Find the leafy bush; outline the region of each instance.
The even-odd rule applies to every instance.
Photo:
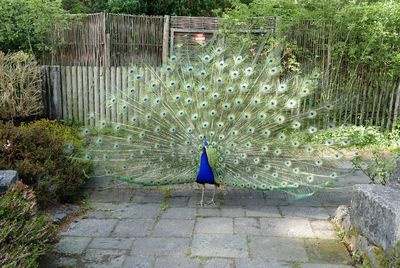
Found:
[[[396,157],[390,156],[391,157],[386,156],[382,153],[378,152],[373,152],[371,159],[367,159],[360,156],[353,159],[352,163],[355,168],[359,169],[370,179],[370,183],[386,185],[386,184],[394,170],[396,166]]]
[[[225,21],[249,21],[252,17],[267,16],[278,16],[282,18],[279,23],[279,31],[284,32],[292,32],[300,24],[306,21],[312,21],[313,29],[320,29],[327,32],[326,25],[330,25],[329,30],[329,36],[336,36],[335,42],[330,43],[332,53],[332,61],[344,59],[349,63],[358,64],[366,64],[380,69],[384,68],[390,75],[397,74],[400,69],[400,37],[398,33],[400,28],[400,2],[388,0],[384,1],[353,1],[331,0],[253,0],[247,5],[238,0],[231,0],[232,7],[224,13]],[[314,50],[309,50],[303,57],[313,58],[316,56]]]
[[[38,213],[36,203],[34,192],[28,187],[19,182],[3,195],[0,196],[0,263],[0,267],[38,267],[39,257],[47,252],[51,248],[51,243],[55,241],[57,229],[52,223],[51,219],[45,215]]]
[[[189,1],[185,0],[181,1],[173,0],[154,0],[150,1],[146,0],[98,0],[94,1],[82,0],[63,0],[63,8],[73,13],[84,13],[105,12],[120,13],[135,14],[158,15],[163,15],[194,16],[212,16],[214,13],[224,9],[230,5],[229,0],[191,0]]]
[[[9,124],[0,126],[0,144],[4,144],[0,149],[0,169],[14,169],[18,171],[22,181],[28,185],[33,187],[37,194],[38,201],[40,205],[47,205],[54,202],[63,202],[75,199],[85,180],[85,172],[91,173],[92,164],[88,161],[77,160],[74,156],[80,152],[84,144],[77,131],[67,126],[61,125],[54,121],[45,120],[41,120],[33,123],[16,127]]]
[[[368,145],[379,143],[389,143],[385,136],[382,132],[379,127],[369,126],[366,127],[362,126],[339,126],[341,127],[334,128],[318,133],[311,138],[313,142],[321,143],[325,143],[329,139],[333,140],[335,144],[341,144],[344,139],[348,139],[352,146],[358,147],[362,147]]]
[[[12,52],[22,50],[32,52],[40,52],[49,49],[45,42],[47,34],[53,29],[54,24],[60,23],[64,23],[66,19],[64,15],[65,12],[62,8],[61,0],[0,0],[0,50],[6,52]]]
[[[43,108],[42,101],[41,81],[40,74],[40,68],[34,58],[34,57],[23,52],[5,54],[0,51],[0,119],[12,119],[16,117],[26,117],[41,113]]]

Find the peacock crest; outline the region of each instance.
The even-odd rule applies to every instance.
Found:
[[[341,149],[351,143],[346,139],[339,144],[330,139],[321,144],[310,142],[311,137],[323,129],[336,127],[328,119],[337,102],[323,103],[311,103],[307,99],[319,89],[321,83],[317,72],[305,76],[283,74],[279,50],[273,49],[266,52],[251,54],[238,53],[221,47],[204,47],[202,53],[194,58],[185,55],[179,56],[172,55],[166,64],[159,68],[149,67],[130,69],[130,86],[128,90],[121,90],[108,98],[108,105],[117,111],[119,118],[128,118],[127,123],[109,120],[100,122],[95,130],[84,129],[89,142],[86,158],[95,161],[100,175],[112,176],[121,181],[149,186],[198,182],[201,154],[205,152],[216,184],[264,191],[271,190],[281,190],[299,198],[311,195],[316,190],[329,186],[330,182],[343,174],[334,164],[343,157]]]

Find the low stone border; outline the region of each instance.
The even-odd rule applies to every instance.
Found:
[[[398,243],[397,247],[392,249],[390,253],[386,254],[382,247],[380,247],[372,243],[364,236],[358,232],[356,228],[352,225],[350,217],[350,207],[342,205],[336,210],[335,216],[332,220],[338,232],[338,235],[346,245],[355,262],[362,265],[362,267],[396,268],[400,267],[400,243]]]
[[[7,191],[7,189],[19,179],[17,171],[11,170],[0,170],[0,194],[1,194]]]

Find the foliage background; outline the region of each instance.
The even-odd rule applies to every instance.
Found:
[[[21,50],[28,52],[38,53],[39,52],[49,50],[50,48],[45,41],[47,32],[52,29],[54,24],[59,23],[65,23],[66,19],[64,15],[66,12],[62,8],[61,0],[0,0],[0,51],[6,52],[13,52]]]
[[[330,30],[334,30],[336,37],[336,41],[333,45],[333,57],[340,57],[353,64],[365,64],[372,67],[385,69],[389,75],[397,75],[400,69],[400,2],[392,0],[360,1],[336,0],[255,0],[248,4],[244,4],[237,0],[231,0],[232,7],[224,13],[224,21],[241,21],[245,22],[250,18],[260,16],[281,16],[280,30],[285,33],[292,31],[295,27],[305,21],[312,20],[315,27],[323,28],[328,24]],[[296,43],[291,45],[295,47]]]
[[[57,227],[52,224],[52,219],[46,215],[38,212],[35,194],[32,190],[19,181],[4,194],[0,196],[0,262],[0,266],[4,268],[21,267],[38,267],[40,257],[50,250],[52,243],[56,241]]]
[[[38,203],[42,208],[60,202],[71,202],[78,198],[82,187],[86,180],[85,174],[91,174],[92,164],[90,161],[77,160],[73,157],[82,155],[84,148],[84,142],[79,132],[74,128],[59,124],[55,121],[44,120],[40,120],[29,124],[24,124],[18,127],[8,124],[6,125],[0,124],[0,144],[5,145],[0,147],[0,169],[12,169],[17,171],[22,181],[33,188],[37,194]]]

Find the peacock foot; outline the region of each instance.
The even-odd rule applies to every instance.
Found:
[[[202,200],[198,203],[196,204],[200,206],[200,207],[204,207],[205,205],[203,200]]]
[[[214,201],[214,199],[211,199],[210,201],[206,203],[207,206],[211,206],[211,205],[215,206],[216,204]]]

